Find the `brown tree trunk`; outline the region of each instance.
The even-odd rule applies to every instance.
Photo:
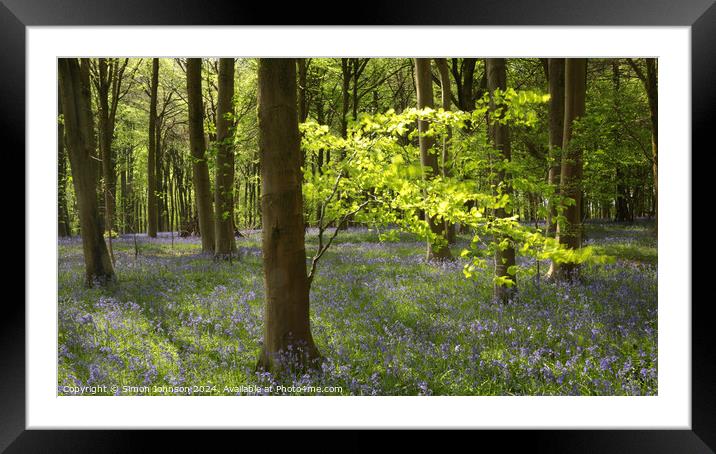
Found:
[[[506,62],[504,58],[486,59],[487,85],[490,95],[490,104],[488,130],[492,146],[499,154],[497,159],[500,163],[511,160],[511,146],[508,125],[500,123],[504,114],[504,106],[497,105],[494,95],[495,90],[506,91]],[[511,268],[515,266],[515,251],[509,236],[503,235],[498,235],[495,240],[499,243],[507,238],[509,245],[504,249],[498,247],[495,254],[495,278],[506,277],[515,282],[511,287],[506,284],[495,283],[494,290],[494,298],[506,304],[514,294],[516,287],[516,277]],[[510,178],[504,168],[500,167],[496,173],[495,186],[501,194],[506,194],[512,199],[513,193]],[[503,208],[499,208],[495,210],[495,218],[507,218],[510,214]],[[494,112],[498,109],[503,110],[499,115]]]
[[[104,184],[103,192],[104,196],[104,212],[105,216],[104,225],[105,229],[110,232],[114,229],[115,198],[116,190],[115,161],[112,148],[113,127],[110,116],[110,102],[109,98],[111,85],[114,74],[114,65],[108,66],[107,59],[99,57],[98,62],[99,78],[98,85],[99,116],[99,129],[100,151],[102,162],[102,169]]]
[[[71,230],[69,222],[69,216],[67,206],[66,194],[67,176],[67,159],[65,147],[65,135],[63,122],[58,122],[58,236],[63,237],[71,236]],[[58,114],[63,116],[63,112],[61,99],[58,99]]]
[[[126,201],[127,223],[128,233],[135,233],[138,231],[134,188],[133,164],[134,162],[133,157],[133,148],[130,147],[127,151],[126,162],[125,161],[127,177],[127,196]]]
[[[211,193],[208,166],[206,158],[206,146],[203,125],[203,108],[201,84],[201,58],[188,58],[187,63],[187,87],[189,118],[189,134],[193,173],[192,176],[198,217],[199,229],[201,234],[202,248],[203,253],[213,253],[215,245],[214,214],[211,199]]]
[[[232,100],[234,92],[234,58],[221,58],[219,60],[217,122],[217,145],[215,188],[215,234],[216,238],[215,257],[228,258],[236,248],[233,225],[233,195],[234,173],[234,154],[231,130],[234,121]]]
[[[346,138],[347,136],[347,118],[350,101],[350,91],[349,93],[351,74],[351,63],[349,58],[341,58],[342,70],[342,105],[340,126],[341,128],[341,137]]]
[[[434,100],[432,88],[432,77],[430,65],[431,59],[421,58],[415,58],[415,65],[417,104],[418,109],[434,108]],[[437,156],[434,146],[434,138],[426,135],[429,128],[429,121],[419,119],[418,124],[419,133],[419,145],[424,178],[430,179],[440,174]],[[440,260],[453,259],[446,239],[443,244],[436,247],[430,240],[427,245],[427,260]],[[444,222],[432,217],[428,221],[431,231],[435,234],[444,238]]]
[[[164,206],[165,198],[164,181],[163,160],[162,156],[163,152],[162,146],[161,133],[163,125],[163,115],[159,115],[155,123],[156,140],[154,156],[155,156],[155,175],[154,179],[155,183],[155,188],[157,212],[157,232],[165,231],[166,229],[164,223]]]
[[[563,140],[564,106],[564,72],[565,58],[550,58],[548,62],[549,86],[550,99],[549,110],[549,156],[548,183],[554,190],[555,196],[559,195],[559,184],[561,168],[561,149]],[[556,230],[557,209],[557,205],[553,199],[548,202],[548,214],[546,229],[547,235],[553,235]]]
[[[158,223],[157,185],[156,176],[156,135],[157,97],[159,66],[159,61],[157,57],[152,60],[152,74],[150,90],[149,132],[148,137],[147,179],[148,183],[147,198],[147,230],[148,236],[153,238],[157,237]]]
[[[573,123],[585,114],[586,83],[586,59],[580,58],[567,58],[565,64],[565,112],[560,183],[560,193],[563,198],[573,199],[576,203],[567,205],[564,209],[565,222],[557,224],[556,236],[560,243],[571,249],[581,248],[582,232],[581,216],[582,208],[582,150],[572,141]],[[552,272],[558,279],[569,280],[577,277],[579,268],[577,264],[553,262],[552,267]]]
[[[441,94],[441,101],[442,107],[445,111],[449,111],[451,107],[451,99],[450,76],[447,61],[444,57],[435,59],[440,74]],[[451,177],[451,168],[449,152],[449,148],[452,135],[452,131],[449,126],[443,139],[442,160],[442,175],[445,177]],[[444,227],[448,244],[452,245],[456,243],[456,231],[455,224],[445,220]]]
[[[657,58],[646,58],[647,73],[646,77],[647,85],[647,93],[649,102],[651,127],[652,131],[652,170],[654,194],[655,201],[654,206],[655,234],[658,233],[658,83]]]
[[[85,282],[88,287],[96,283],[103,285],[115,279],[112,263],[104,240],[96,194],[98,177],[95,154],[94,128],[91,107],[91,100],[89,76],[89,61],[83,58],[80,65],[76,59],[59,58],[58,62],[66,140],[69,155],[74,187],[79,209],[80,225],[86,271]]]
[[[258,368],[275,372],[294,365],[302,367],[316,364],[320,356],[311,335],[309,312],[309,284],[307,279],[300,163],[300,141],[296,108],[296,64],[294,59],[260,59],[258,81],[259,140],[261,174],[263,187],[261,202],[263,225],[262,244],[266,295],[263,348],[258,363]],[[285,362],[285,355],[291,355],[296,352],[291,364]]]

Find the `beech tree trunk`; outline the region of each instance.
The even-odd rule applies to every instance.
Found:
[[[214,214],[211,199],[211,193],[208,166],[206,158],[206,145],[203,124],[203,111],[201,71],[201,58],[188,58],[187,63],[187,85],[189,120],[189,137],[192,160],[192,178],[194,188],[200,235],[201,233],[202,251],[206,253],[213,253],[215,245]]]
[[[434,108],[434,100],[432,88],[432,77],[430,65],[431,59],[421,58],[414,59],[417,97],[417,109]],[[426,136],[429,126],[429,121],[419,119],[418,124],[419,133],[419,145],[424,178],[430,179],[441,173],[438,164],[437,151],[434,147],[435,141],[433,137]],[[427,260],[441,260],[452,259],[452,255],[444,235],[444,222],[432,217],[427,220],[432,232],[445,240],[444,244],[435,246],[430,240],[427,245]]]
[[[559,195],[559,184],[561,169],[561,149],[563,140],[564,106],[564,72],[565,58],[550,58],[548,62],[549,88],[550,97],[549,112],[549,156],[548,183],[554,190],[554,195]],[[553,199],[549,201],[547,224],[546,229],[547,235],[553,235],[556,230],[557,209],[557,205]]]
[[[158,227],[158,213],[157,192],[156,169],[156,133],[157,99],[159,64],[158,57],[152,60],[152,74],[150,90],[149,132],[148,136],[147,179],[148,183],[147,202],[147,233],[149,237],[156,238]]]
[[[652,171],[654,196],[654,200],[655,234],[658,234],[658,71],[656,58],[645,58],[646,73],[644,73],[633,59],[627,59],[628,62],[644,85],[647,95],[650,112],[650,121],[652,136]]]
[[[349,93],[351,74],[351,63],[349,58],[341,58],[342,70],[342,90],[341,119],[340,123],[341,131],[341,137],[346,138],[347,136],[347,118],[350,101],[350,91]]]
[[[490,102],[488,130],[492,147],[498,151],[497,159],[500,163],[511,160],[511,146],[508,126],[499,122],[504,115],[504,106],[498,105],[494,96],[496,90],[506,91],[506,62],[504,58],[486,59],[487,84],[490,95]],[[496,237],[498,243],[506,239],[509,243],[505,249],[498,248],[495,254],[495,278],[507,277],[515,283],[510,286],[496,282],[494,288],[494,298],[505,304],[513,297],[516,286],[516,277],[513,271],[515,264],[515,253],[514,246],[509,236],[501,234]],[[511,199],[513,194],[510,177],[504,168],[500,166],[496,172],[495,186],[500,194],[507,194]],[[505,208],[497,208],[494,215],[497,219],[510,217]],[[503,111],[499,114],[495,112],[498,108]]]
[[[69,222],[69,217],[66,196],[67,174],[67,159],[65,147],[65,139],[64,126],[63,122],[58,122],[58,236],[63,237],[71,236],[71,230]],[[58,114],[63,116],[63,112],[61,99],[58,99]]]
[[[66,141],[70,162],[73,181],[78,207],[85,265],[86,269],[85,284],[90,287],[96,284],[103,285],[115,280],[115,276],[111,260],[104,239],[96,193],[98,178],[98,168],[96,164],[93,116],[91,108],[91,97],[89,77],[89,63],[87,59],[81,59],[81,64],[74,58],[59,58],[58,63]]]
[[[217,145],[215,188],[215,209],[216,213],[215,226],[216,238],[215,257],[228,258],[236,248],[234,234],[233,219],[234,153],[232,141],[231,129],[233,124],[233,107],[232,100],[234,93],[234,58],[229,58],[219,58],[217,122]]]
[[[568,204],[564,209],[565,222],[557,224],[556,236],[560,243],[571,249],[581,248],[582,234],[581,214],[582,210],[582,149],[572,142],[573,123],[585,114],[586,83],[586,58],[567,58],[565,64],[565,111],[560,182],[560,193],[562,197],[574,200],[574,204]],[[553,262],[551,273],[561,280],[571,280],[577,277],[579,269],[577,264]]]
[[[450,74],[446,58],[437,58],[435,61],[439,71],[441,88],[441,100],[442,108],[446,111],[451,110],[451,95]],[[451,168],[449,152],[449,148],[452,135],[452,131],[449,126],[443,139],[442,160],[442,175],[446,177],[451,177]],[[445,220],[444,227],[448,244],[452,245],[456,243],[456,231],[455,224]]]
[[[650,113],[650,118],[652,133],[652,171],[655,203],[654,204],[655,233],[658,233],[658,83],[657,58],[647,58],[646,61],[647,70],[646,81],[647,95],[649,103]]]
[[[300,138],[298,128],[296,89],[296,59],[260,59],[258,79],[259,148],[262,183],[261,209],[262,213],[262,245],[266,294],[263,347],[258,363],[258,368],[276,372],[287,367],[302,367],[315,365],[320,356],[312,338],[309,315],[309,284],[307,279],[302,190],[302,175],[300,169]]]

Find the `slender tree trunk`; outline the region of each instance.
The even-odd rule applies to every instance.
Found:
[[[128,198],[127,193],[127,176],[128,168],[121,168],[120,173],[121,208],[121,233],[127,233],[127,222],[128,218],[127,213]]]
[[[112,148],[113,127],[110,112],[110,104],[109,95],[113,77],[117,77],[114,73],[114,66],[108,67],[107,59],[103,58],[98,58],[98,65],[99,75],[98,92],[99,110],[98,114],[99,122],[99,129],[100,151],[102,162],[102,169],[104,184],[103,190],[104,198],[104,213],[105,217],[104,224],[105,229],[110,232],[114,229],[115,198],[116,190],[115,159]]]
[[[193,179],[199,227],[201,233],[202,249],[203,253],[213,253],[215,245],[214,214],[211,199],[210,181],[206,153],[206,146],[203,125],[203,109],[201,83],[201,58],[188,58],[187,63],[187,85],[189,120],[189,136],[192,159]]]
[[[434,138],[426,135],[429,128],[429,121],[419,119],[418,124],[419,133],[419,145],[424,178],[429,179],[433,178],[440,173],[436,151],[434,147]],[[421,58],[415,58],[415,65],[417,100],[418,109],[434,108],[434,100],[432,88],[432,77],[430,65],[431,59]],[[441,260],[452,259],[452,255],[444,235],[444,222],[432,217],[428,221],[431,231],[443,240],[443,244],[436,245],[429,241],[427,247],[427,260]]]
[[[228,258],[236,248],[233,227],[233,194],[234,172],[234,154],[231,130],[233,122],[233,107],[232,100],[234,92],[234,58],[220,58],[219,63],[218,85],[217,140],[216,172],[215,179],[215,209],[216,213],[215,226],[216,238],[215,257]]]
[[[647,93],[649,102],[651,127],[652,131],[652,165],[653,187],[654,197],[655,201],[654,206],[655,234],[658,234],[658,83],[657,58],[646,58],[647,73],[646,77],[647,83]]]
[[[506,91],[506,62],[504,58],[486,59],[487,84],[490,95],[490,105],[488,129],[492,146],[499,152],[498,159],[500,163],[511,160],[511,146],[508,126],[500,122],[505,112],[498,114],[494,111],[499,109],[504,111],[504,106],[497,105],[494,95],[496,90]],[[498,243],[507,240],[508,245],[505,249],[498,247],[495,256],[495,278],[508,278],[514,282],[512,286],[496,282],[494,288],[494,298],[506,304],[512,297],[516,288],[516,277],[513,270],[515,265],[515,251],[510,236],[501,233],[496,239]],[[512,198],[513,194],[510,177],[504,168],[499,167],[496,173],[495,187],[498,188],[499,193],[505,194]],[[508,218],[509,214],[505,208],[497,208],[494,216],[499,219]]]
[[[148,185],[147,196],[147,232],[149,237],[156,238],[158,227],[157,183],[156,178],[156,131],[157,109],[157,95],[158,85],[159,63],[158,57],[152,60],[152,75],[150,92],[149,131],[148,137],[147,178]]]
[[[103,285],[116,279],[112,264],[103,235],[96,195],[98,176],[94,153],[95,149],[93,117],[91,109],[91,100],[89,76],[89,62],[83,58],[80,65],[76,59],[59,58],[58,62],[65,131],[75,192],[78,203],[83,250],[86,269],[85,282],[88,287],[96,283]]]
[[[450,76],[446,58],[438,58],[435,60],[439,71],[441,88],[441,100],[442,108],[446,111],[451,110],[451,99]],[[449,126],[443,139],[442,160],[442,176],[447,177],[452,176],[449,152],[450,143],[452,136],[452,131]],[[446,220],[444,227],[448,244],[452,245],[456,243],[456,231],[455,224]]]
[[[573,204],[567,205],[564,209],[565,222],[557,224],[556,236],[560,243],[571,249],[577,249],[581,247],[582,235],[582,149],[572,141],[573,123],[585,114],[586,83],[586,59],[580,58],[567,58],[565,64],[565,113],[560,184],[560,193],[562,197],[574,200]],[[569,280],[577,278],[579,269],[577,264],[553,262],[552,267],[552,272],[558,279]]]
[[[341,58],[342,68],[342,91],[341,120],[340,124],[341,130],[341,137],[346,138],[347,136],[347,118],[350,101],[350,91],[349,93],[351,74],[351,66],[349,58]]]
[[[129,148],[127,154],[126,160],[127,174],[127,201],[128,223],[129,233],[135,233],[138,231],[137,220],[138,222],[136,211],[136,197],[134,193],[134,183],[133,166],[134,162],[133,157],[133,148]]]
[[[548,183],[554,190],[555,196],[559,195],[559,184],[561,168],[561,149],[563,140],[564,116],[564,72],[565,58],[550,58],[548,62],[549,86],[550,99],[549,110],[549,156]],[[547,235],[553,235],[556,230],[557,207],[553,196],[548,202]]]
[[[71,230],[69,222],[69,217],[66,197],[67,175],[67,159],[65,147],[65,135],[63,122],[58,122],[58,236],[63,237],[71,236]],[[58,99],[58,114],[63,116],[63,112],[61,99]]]
[[[260,163],[263,188],[261,201],[263,226],[262,243],[266,295],[263,348],[258,363],[258,368],[275,372],[290,366],[285,360],[286,356],[296,352],[291,361],[301,367],[314,365],[320,356],[311,335],[309,312],[309,284],[307,279],[300,163],[300,141],[296,108],[296,64],[294,59],[261,59],[259,63],[258,87],[259,137]]]
[[[163,154],[161,134],[163,119],[160,115],[155,124],[156,137],[155,154],[154,152],[155,160],[155,186],[157,213],[157,231],[160,232],[166,230],[164,223],[164,216],[165,212],[164,207],[165,198],[164,183],[163,159],[162,154]]]
[[[617,198],[616,201],[616,222],[625,222],[629,221],[629,215],[628,204],[629,192],[627,184],[624,177],[624,174],[621,168],[623,164],[617,161],[616,166]],[[616,58],[612,63],[612,78],[613,86],[614,110],[618,109],[620,85],[620,77],[618,60]],[[620,148],[620,134],[615,124],[612,132],[614,144],[616,151]]]

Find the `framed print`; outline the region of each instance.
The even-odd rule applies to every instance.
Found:
[[[501,429],[516,430],[516,442],[558,451],[712,452],[715,448],[714,345],[708,334],[707,300],[692,297],[692,149],[709,149],[705,142],[715,99],[713,49],[716,9],[710,0],[691,0],[675,8],[668,2],[559,2],[546,6],[517,1],[488,6],[469,3],[370,6],[322,23],[301,8],[163,2],[108,4],[3,1],[0,12],[3,43],[2,121],[8,150],[24,150],[25,188],[25,306],[7,304],[3,327],[1,447],[11,452],[78,449],[132,450],[132,429],[482,429],[479,435],[502,440]],[[370,448],[360,432],[350,432],[348,449]],[[183,432],[173,438],[181,445],[196,433]],[[421,435],[405,436],[400,443],[420,442]]]

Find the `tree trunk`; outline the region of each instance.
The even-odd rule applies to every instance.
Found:
[[[497,105],[494,95],[496,90],[506,91],[506,62],[504,58],[486,59],[487,84],[490,95],[490,102],[488,130],[492,147],[499,152],[497,159],[500,163],[511,160],[511,146],[508,125],[500,123],[504,114],[504,106]],[[511,285],[496,282],[494,288],[494,298],[505,304],[513,297],[516,287],[516,277],[513,270],[515,265],[515,251],[511,239],[506,235],[502,234],[495,237],[498,243],[507,240],[509,245],[503,249],[498,247],[495,254],[495,278],[508,278],[515,283]],[[509,176],[503,167],[499,167],[496,173],[495,186],[500,194],[507,194],[512,200],[513,192]],[[505,208],[497,208],[494,216],[499,219],[509,217],[509,214]],[[494,113],[498,109],[502,110],[498,115]]]
[[[581,248],[582,232],[581,216],[582,196],[582,149],[572,142],[573,123],[585,114],[586,83],[586,59],[580,58],[567,58],[565,64],[565,112],[560,183],[560,193],[563,198],[573,199],[575,203],[567,205],[564,209],[565,222],[557,224],[556,236],[560,243],[571,249]],[[570,280],[577,277],[579,268],[577,264],[553,262],[551,271],[560,280]]]
[[[259,142],[261,175],[263,186],[261,202],[263,225],[262,244],[266,295],[263,348],[258,363],[258,368],[276,372],[286,368],[312,366],[320,356],[311,335],[309,312],[309,284],[307,279],[300,163],[300,141],[296,108],[296,64],[294,59],[260,59],[258,82]]]
[[[99,79],[98,83],[99,127],[100,152],[102,161],[102,169],[104,184],[103,190],[104,198],[104,213],[105,217],[104,224],[105,229],[110,232],[114,230],[115,195],[116,191],[115,160],[112,148],[113,125],[111,124],[109,98],[110,90],[113,77],[117,77],[113,73],[113,69],[108,68],[107,59],[99,57],[98,61]]]
[[[157,57],[152,60],[152,76],[150,90],[149,132],[148,137],[147,178],[148,185],[147,196],[147,232],[149,237],[156,238],[157,234],[158,226],[157,181],[156,183],[156,134],[157,100],[159,65],[159,61]]]
[[[429,179],[433,178],[440,173],[436,151],[434,147],[434,138],[426,135],[429,128],[429,121],[419,119],[418,124],[419,133],[419,145],[424,178]],[[432,77],[430,65],[431,59],[421,58],[415,58],[415,65],[417,100],[418,109],[434,108],[434,101],[432,87]],[[443,244],[434,245],[430,240],[427,245],[427,260],[441,260],[452,259],[452,255],[444,235],[444,222],[439,220],[432,216],[428,221],[431,231],[443,239]]]
[[[233,195],[234,173],[234,154],[231,131],[234,120],[232,100],[234,93],[234,58],[220,58],[219,63],[218,85],[217,140],[216,172],[215,179],[215,209],[216,213],[215,224],[216,239],[215,256],[228,259],[236,248],[233,227]]]
[[[69,222],[69,216],[67,206],[66,194],[67,178],[67,159],[65,147],[65,135],[63,122],[58,122],[58,236],[63,237],[71,236],[71,230]],[[61,99],[58,99],[58,114],[63,116],[63,112]]]
[[[76,59],[59,58],[58,62],[66,140],[70,161],[74,187],[79,209],[80,225],[86,271],[85,282],[88,287],[96,283],[103,285],[115,279],[112,263],[104,240],[96,194],[98,176],[94,153],[95,149],[93,118],[91,108],[91,98],[89,78],[89,61],[83,58],[80,65]]]
[[[655,224],[654,233],[658,234],[658,83],[657,58],[646,58],[647,72],[647,93],[649,102],[651,127],[652,131],[652,166],[653,186],[655,203],[654,204],[654,216]]]
[[[154,150],[155,162],[155,175],[154,179],[155,183],[155,188],[157,212],[157,232],[166,231],[164,220],[164,203],[165,199],[164,186],[164,180],[163,161],[162,157],[163,151],[162,147],[161,132],[163,125],[163,117],[161,114],[155,122],[156,142]]]
[[[559,194],[559,184],[561,168],[561,149],[563,140],[564,106],[564,92],[565,88],[564,75],[565,58],[553,58],[548,60],[549,88],[550,97],[549,112],[549,157],[548,184],[553,188],[555,197]],[[547,223],[546,230],[547,235],[552,235],[556,231],[557,209],[557,205],[553,197],[549,202]]]
[[[347,136],[347,118],[350,101],[350,91],[349,93],[351,74],[351,66],[349,58],[341,58],[342,70],[342,105],[340,126],[341,128],[341,137],[346,138]]]
[[[447,61],[444,57],[435,59],[440,74],[441,94],[441,101],[442,107],[445,111],[449,111],[451,107],[451,99],[450,76]],[[443,139],[442,160],[442,175],[445,177],[451,177],[451,168],[449,152],[449,148],[452,135],[452,131],[449,126]],[[456,231],[455,224],[445,220],[444,227],[448,244],[453,245],[456,243]]]
[[[208,166],[206,158],[206,145],[203,126],[203,108],[201,83],[201,58],[188,58],[187,63],[187,87],[189,118],[189,131],[190,147],[192,159],[193,181],[198,218],[199,228],[201,234],[202,248],[203,253],[213,253],[215,244],[214,220]]]

